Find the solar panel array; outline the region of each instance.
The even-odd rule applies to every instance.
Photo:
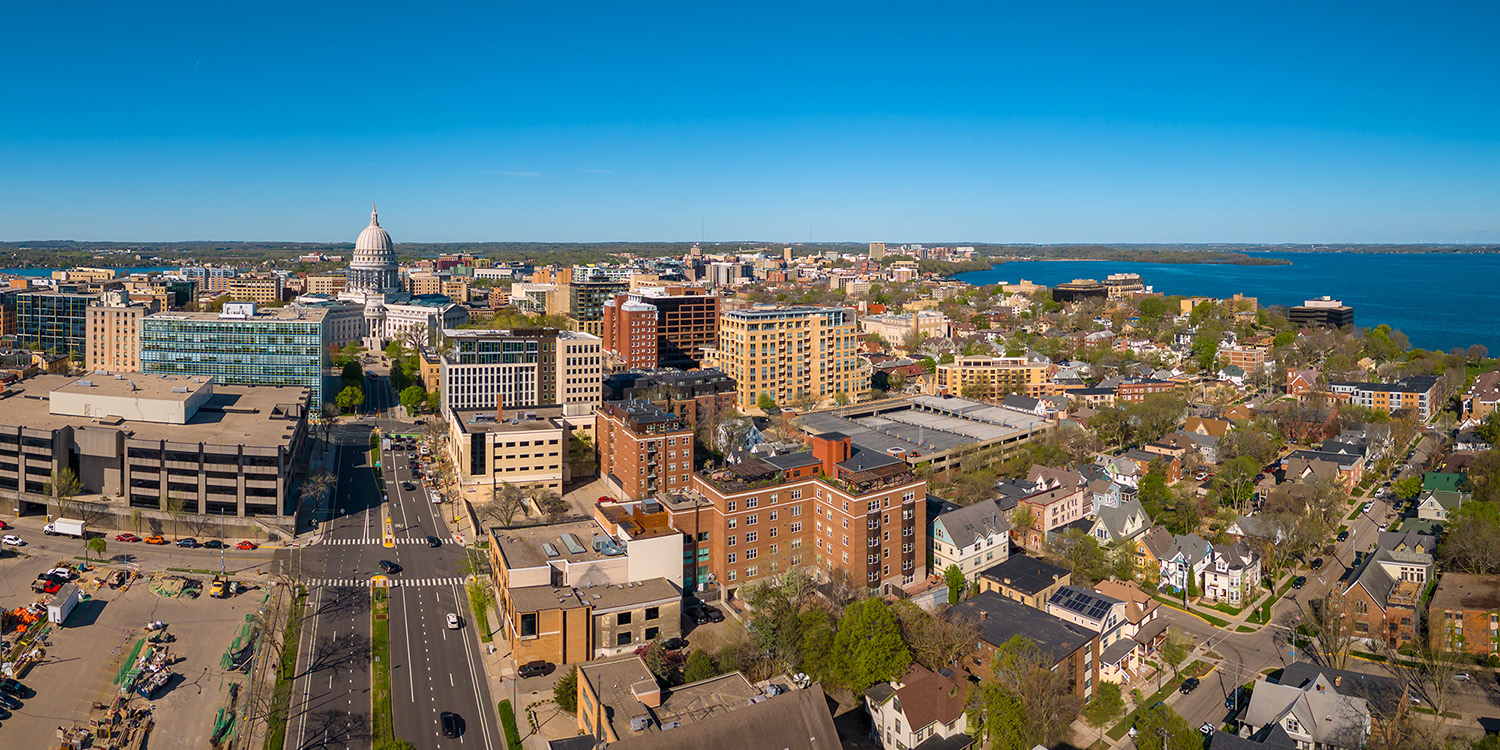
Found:
[[[1101,620],[1108,611],[1112,603],[1092,593],[1078,588],[1065,587],[1060,589],[1051,599],[1051,603],[1093,620]]]

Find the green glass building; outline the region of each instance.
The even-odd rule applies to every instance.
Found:
[[[323,325],[326,311],[315,308],[284,308],[257,312],[252,304],[226,304],[224,313],[161,313],[143,317],[140,330],[141,348],[140,366],[143,373],[214,377],[218,383],[238,385],[294,385],[308,387],[315,410],[323,399],[323,371],[327,364],[328,348]]]

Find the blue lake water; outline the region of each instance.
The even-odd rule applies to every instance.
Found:
[[[49,277],[53,271],[62,269],[27,267],[29,268],[0,268],[0,274],[14,276]],[[143,267],[121,268],[116,269],[120,276],[127,276],[133,273],[160,272],[173,271],[177,270],[179,266],[170,266],[168,267]]]
[[[1298,304],[1327,294],[1354,308],[1355,325],[1368,328],[1384,323],[1405,333],[1414,347],[1444,350],[1476,344],[1486,345],[1492,357],[1500,353],[1500,254],[1427,254],[1267,253],[1262,255],[1292,260],[1291,266],[1253,266],[1206,264],[1168,264],[1101,261],[1026,261],[1006,263],[987,271],[960,274],[953,278],[973,284],[1028,281],[1049,286],[1079,278],[1102,279],[1110,273],[1138,272],[1146,284],[1163,294],[1225,298],[1237,293],[1257,298],[1262,306]]]

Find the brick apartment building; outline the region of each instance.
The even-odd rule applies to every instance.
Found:
[[[874,588],[905,586],[926,578],[926,482],[912,474],[907,462],[875,451],[855,450],[848,437],[835,432],[811,436],[812,450],[764,458],[752,457],[721,470],[693,475],[693,492],[661,496],[675,528],[684,533],[691,548],[685,552],[685,583],[717,581],[730,596],[739,587],[792,567],[814,566],[828,576],[840,571],[856,584]]]
[[[658,367],[658,342],[659,322],[657,309],[651,305],[629,299],[628,295],[618,294],[612,299],[604,303],[601,335],[603,349],[609,356],[611,364],[622,369],[652,369]]]
[[[690,486],[689,478],[693,470],[693,426],[677,415],[644,401],[623,401],[604,404],[597,408],[595,427],[598,438],[599,471],[608,485],[626,500],[641,500],[653,498],[662,493],[687,491]]]
[[[611,375],[604,381],[605,399],[609,401],[630,400],[645,400],[674,413],[693,424],[734,407],[736,390],[734,381],[718,369],[683,371],[671,369],[633,370]]]
[[[1492,656],[1500,652],[1500,576],[1450,573],[1441,577],[1430,601],[1427,625],[1432,646],[1439,649],[1464,652],[1481,656]]]
[[[1147,395],[1155,393],[1171,393],[1175,388],[1177,384],[1167,381],[1145,378],[1138,379],[1128,379],[1119,383],[1116,389],[1116,397],[1118,402],[1122,403],[1139,402],[1144,400]]]
[[[703,287],[673,285],[662,287],[641,287],[627,293],[618,293],[604,303],[602,314],[602,335],[606,348],[624,368],[664,367],[690,369],[700,367],[704,348],[713,348],[717,342],[720,305],[720,297]]]
[[[1226,357],[1228,365],[1240,367],[1246,374],[1262,373],[1267,366],[1269,353],[1268,347],[1247,345],[1248,346],[1234,346],[1221,348],[1220,353]]]

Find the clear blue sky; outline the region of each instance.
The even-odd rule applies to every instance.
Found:
[[[1493,52],[1500,6],[1495,3],[701,3],[484,3],[456,10],[439,4],[221,3],[85,3],[12,3],[1,13],[7,62],[0,83],[0,239],[353,241],[374,201],[396,241],[523,240],[697,240],[702,226],[708,240],[941,242],[1500,242],[1500,60]]]

